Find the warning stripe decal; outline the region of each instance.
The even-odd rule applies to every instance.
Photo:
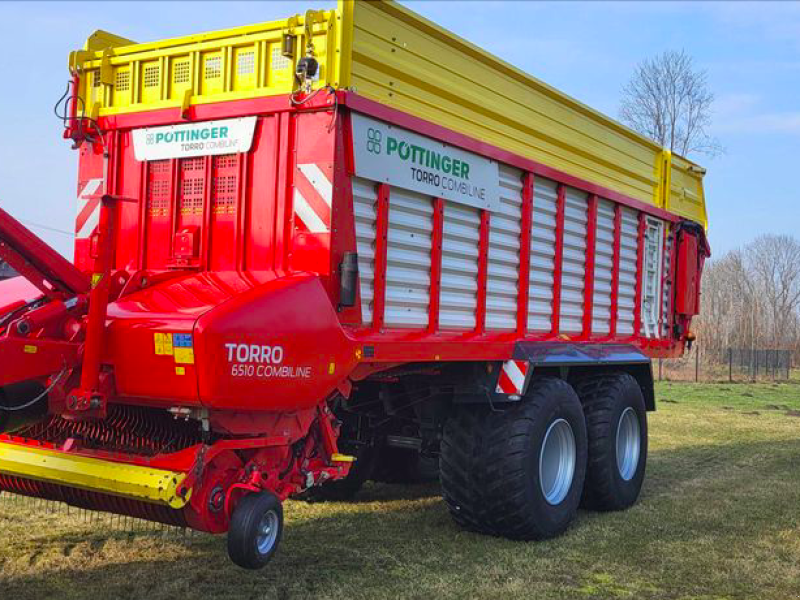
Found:
[[[518,360],[509,360],[503,363],[499,376],[496,392],[506,394],[515,394],[520,395],[523,393],[527,376],[529,369],[529,362]]]
[[[329,231],[328,227],[324,221],[316,213],[302,194],[299,189],[295,188],[294,201],[294,208],[295,214],[300,220],[307,230],[313,233],[325,233]]]
[[[318,164],[310,163],[297,165],[294,195],[294,210],[296,218],[296,222],[300,229],[315,233],[327,233],[330,229],[332,198],[332,185]]]
[[[99,223],[100,207],[100,198],[90,198],[99,193],[103,181],[102,178],[97,178],[88,180],[78,194],[77,201],[76,238],[81,239],[85,239],[89,237]]]

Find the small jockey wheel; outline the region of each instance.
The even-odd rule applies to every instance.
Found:
[[[265,491],[246,495],[237,504],[231,517],[227,541],[229,556],[234,563],[243,568],[256,569],[263,567],[271,560],[277,549],[281,539],[283,530],[283,512],[280,500],[272,492]]]

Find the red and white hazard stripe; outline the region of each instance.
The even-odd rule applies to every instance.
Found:
[[[100,194],[103,181],[102,177],[101,178],[90,179],[80,185],[77,198],[77,211],[76,226],[75,230],[77,239],[88,239],[91,235],[99,223],[100,209],[101,202],[99,197],[92,197]]]
[[[294,201],[295,222],[300,230],[316,233],[326,233],[330,231],[332,198],[332,184],[323,170],[315,162],[305,164],[298,164],[295,178]]]
[[[503,363],[499,376],[496,392],[498,393],[522,395],[529,370],[529,362],[521,360],[508,360]]]

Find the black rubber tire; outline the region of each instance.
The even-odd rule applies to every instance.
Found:
[[[246,569],[259,569],[268,564],[276,552],[281,540],[283,531],[283,513],[281,501],[271,492],[265,491],[257,493],[252,493],[241,498],[235,507],[231,517],[227,539],[227,546],[230,559],[237,565]],[[268,551],[264,552],[259,550],[257,541],[259,533],[259,526],[264,515],[271,510],[277,514],[277,525],[278,529],[276,539]]]
[[[636,380],[628,373],[618,372],[586,377],[576,384],[576,390],[583,404],[589,440],[589,458],[582,505],[586,508],[601,511],[623,510],[634,504],[639,496],[645,475],[648,445],[648,437],[646,411],[642,390]],[[633,477],[626,482],[621,475],[617,463],[616,441],[618,428],[623,411],[628,407],[633,408],[638,417],[640,436],[640,448],[639,461]]]
[[[581,499],[587,459],[587,441],[585,421],[580,401],[571,386],[561,379],[545,378],[532,383],[524,401],[502,410],[493,410],[483,406],[458,405],[445,426],[440,459],[440,475],[444,498],[455,521],[469,530],[521,540],[552,538],[565,531],[574,518]],[[557,505],[548,504],[540,484],[539,461],[541,447],[549,426],[559,419],[567,420],[573,432],[576,453],[573,479],[566,495]]]

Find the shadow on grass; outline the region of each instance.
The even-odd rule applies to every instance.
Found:
[[[695,579],[716,568],[710,561],[716,552],[736,555],[736,548],[749,549],[769,534],[798,523],[800,440],[714,445],[655,451],[651,456],[647,483],[640,503],[625,513],[595,514],[581,511],[573,527],[562,538],[536,543],[521,543],[462,532],[452,523],[442,502],[436,501],[438,485],[406,486],[370,484],[353,503],[332,503],[307,509],[303,503],[292,503],[287,510],[290,520],[280,553],[269,567],[259,572],[244,572],[227,562],[224,536],[198,536],[188,543],[151,536],[110,533],[92,557],[68,558],[8,576],[0,569],[0,597],[18,600],[39,599],[172,598],[354,598],[377,597],[406,598],[493,596],[492,591],[510,585],[509,577],[524,580],[523,594],[506,593],[505,597],[526,597],[531,587],[562,590],[560,597],[581,597],[580,586],[593,571],[639,573],[649,585],[635,595],[640,598],[659,597],[665,585],[680,586],[676,573],[696,571]],[[48,538],[37,552],[46,557],[78,541],[74,532]],[[684,544],[687,550],[653,564],[650,545],[656,541],[659,545]],[[722,595],[744,592],[759,598],[758,589],[748,581],[731,582],[712,592]],[[697,582],[691,581],[684,593],[690,593]],[[692,543],[702,536],[703,544]]]

